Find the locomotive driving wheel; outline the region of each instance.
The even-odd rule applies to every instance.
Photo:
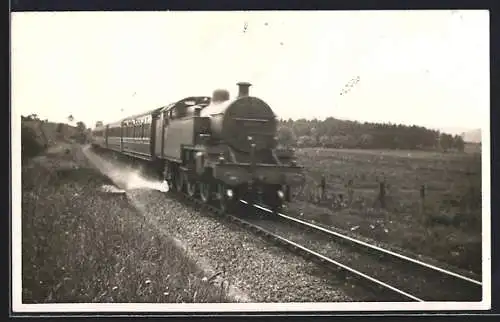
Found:
[[[196,195],[197,189],[197,182],[192,179],[187,178],[186,184],[186,188],[187,192],[190,197],[194,197]]]
[[[182,192],[183,190],[185,179],[186,174],[183,172],[179,172],[175,175],[174,179],[175,183],[175,188],[177,192]]]
[[[201,181],[198,183],[199,187],[200,197],[203,203],[209,203],[211,199],[211,195],[212,191],[211,185],[209,182]]]

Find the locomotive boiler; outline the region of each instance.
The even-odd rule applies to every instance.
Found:
[[[290,188],[304,182],[302,167],[297,164],[292,149],[277,149],[277,119],[271,107],[262,99],[249,95],[250,83],[238,83],[239,91],[235,98],[231,99],[228,90],[215,90],[211,97],[205,96],[189,97],[161,108],[136,116],[122,120],[120,132],[113,124],[114,130],[104,131],[104,135],[111,131],[116,138],[108,138],[99,142],[120,142],[120,146],[110,147],[118,152],[151,161],[151,165],[162,169],[161,174],[173,190],[186,193],[192,197],[198,197],[205,203],[215,202],[224,211],[231,209],[242,199],[250,203],[260,203],[277,212],[286,201],[290,201]],[[147,130],[141,132],[140,123]],[[139,131],[135,130],[139,123]]]

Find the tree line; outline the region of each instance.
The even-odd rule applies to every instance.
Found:
[[[408,126],[399,124],[383,123],[375,123],[341,120],[330,117],[324,120],[310,120],[302,119],[294,120],[290,119],[286,120],[280,119],[278,129],[278,142],[282,145],[296,147],[317,147],[340,148],[383,149],[428,150],[440,149],[445,151],[452,150],[464,151],[465,142],[459,134],[454,136],[449,134],[419,126]]]
[[[64,123],[59,123],[51,122],[47,119],[42,120],[36,113],[33,113],[25,116],[21,115],[22,127],[22,143],[26,146],[28,151],[32,151],[35,155],[52,143],[45,135],[45,130],[49,133],[55,132],[56,140],[63,140],[72,139],[82,144],[88,141],[91,129],[86,127],[85,123],[81,121],[77,121],[75,126]],[[24,123],[24,122],[35,124],[39,129],[39,134],[37,134],[33,128]],[[72,114],[67,118],[70,124],[75,120]],[[34,141],[40,141],[40,147],[37,147],[37,143]],[[50,130],[51,127],[54,130]]]

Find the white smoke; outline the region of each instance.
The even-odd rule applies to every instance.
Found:
[[[169,192],[169,187],[166,181],[155,180],[145,177],[141,168],[135,169],[129,166],[124,166],[118,162],[114,162],[107,160],[91,151],[88,146],[83,149],[83,151],[91,163],[105,175],[113,181],[113,183],[122,189],[126,190],[145,189],[156,190],[162,192]]]

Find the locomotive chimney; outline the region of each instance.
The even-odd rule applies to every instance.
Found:
[[[246,82],[239,82],[237,84],[239,88],[238,98],[242,97],[249,96],[249,88],[251,85],[250,83]]]

